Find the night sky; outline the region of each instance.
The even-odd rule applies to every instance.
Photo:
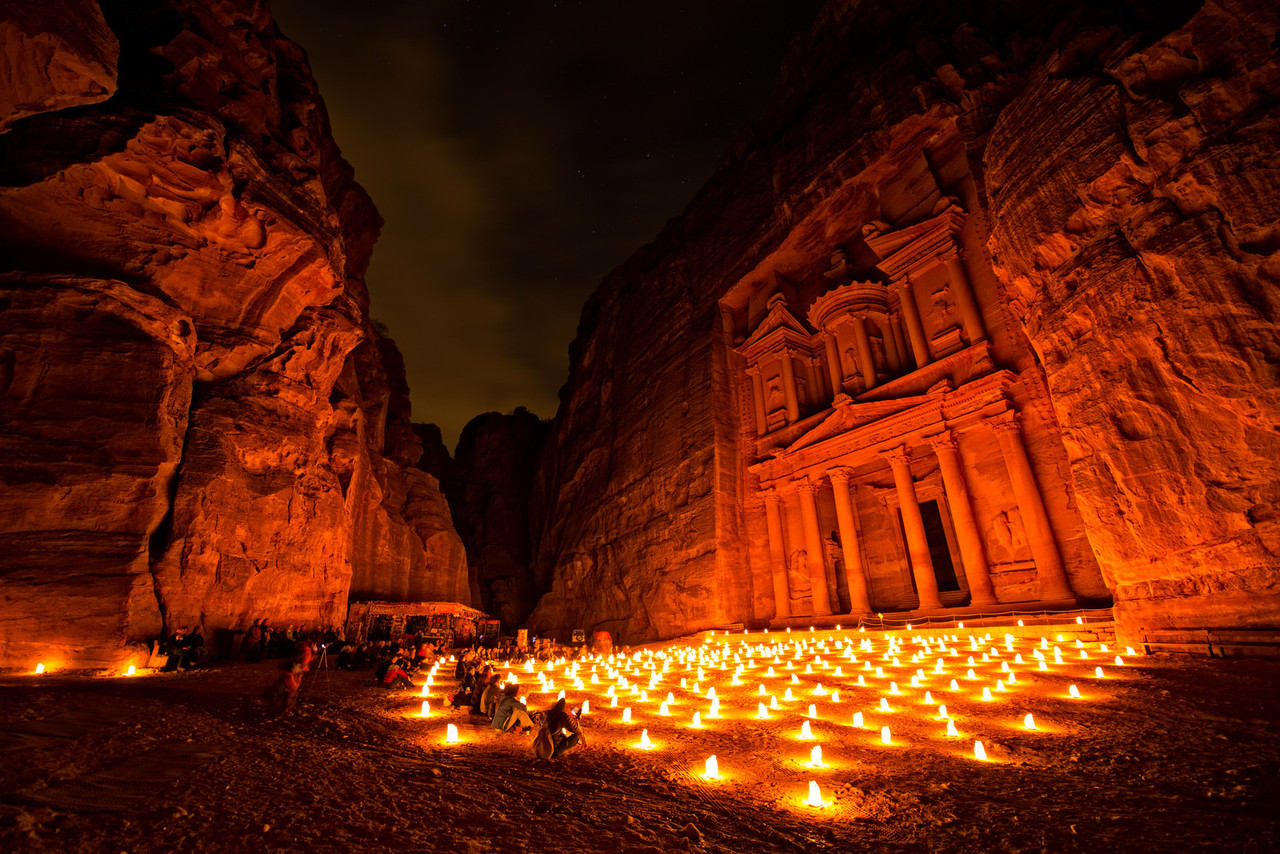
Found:
[[[710,175],[734,134],[763,111],[789,41],[810,26],[821,2],[734,0],[676,3],[413,0],[272,0],[281,30],[307,50],[340,147],[386,221],[367,279],[375,318],[385,323],[405,355],[415,420],[437,423],[451,447],[463,425],[481,412],[525,406],[546,419],[554,415],[581,307],[604,275],[657,235],[666,220],[679,214]]]

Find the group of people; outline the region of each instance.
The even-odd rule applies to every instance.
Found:
[[[161,669],[165,672],[198,668],[206,656],[205,644],[199,625],[189,631],[186,626],[178,628],[172,635],[161,639],[159,643],[159,652],[166,656],[166,663]]]
[[[271,627],[266,619],[256,619],[247,631],[241,645],[241,654],[246,662],[256,662],[265,659],[292,658],[298,654],[300,645],[305,642],[321,648],[334,645],[344,640],[342,627],[333,626],[311,629],[295,626]]]
[[[526,704],[519,699],[519,685],[514,682],[503,682],[500,672],[480,656],[465,655],[459,658],[457,673],[463,681],[450,703],[453,708],[468,707],[471,714],[488,719],[492,728],[500,732],[522,732],[529,735],[540,722],[542,727],[535,742],[535,753],[543,739],[549,742],[546,758],[557,758],[580,744],[585,746],[585,739],[579,723],[578,710],[568,708],[565,699],[561,698],[544,713],[530,713]]]

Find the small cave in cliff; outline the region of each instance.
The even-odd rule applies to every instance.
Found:
[[[383,218],[340,151],[305,52],[280,31],[265,0],[0,2],[0,660],[1,844],[6,850],[541,850],[571,841],[583,851],[1112,850],[1279,849],[1280,449],[1280,231],[1280,12],[1250,2],[826,3],[788,53],[768,107],[731,145],[682,213],[603,278],[583,307],[552,419],[518,406],[475,416],[449,451],[441,428],[411,404],[413,374],[365,284]]]

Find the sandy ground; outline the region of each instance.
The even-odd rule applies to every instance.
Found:
[[[551,763],[533,758],[530,736],[497,734],[462,710],[421,719],[418,692],[386,692],[372,684],[370,672],[319,672],[291,718],[267,719],[256,697],[275,675],[274,662],[129,678],[7,675],[0,685],[0,851],[535,851],[626,852],[705,851],[1280,851],[1280,662],[1207,660],[1175,657],[1127,658],[1122,668],[1091,644],[1086,662],[1069,641],[1060,643],[1065,662],[1040,672],[1027,639],[1006,650],[994,629],[994,645],[972,650],[964,635],[944,653],[933,642],[927,657],[903,635],[896,668],[879,634],[871,651],[837,646],[829,632],[827,650],[788,648],[777,660],[744,647],[702,646],[704,674],[694,694],[698,663],[675,659],[679,644],[666,645],[668,669],[652,691],[644,655],[623,678],[649,694],[645,700],[618,685],[604,664],[580,666],[581,690],[561,665],[545,675],[555,687],[543,694],[534,675],[513,667],[534,708],[549,707],[559,689],[593,706],[583,722],[589,745]],[[980,688],[994,687],[1007,661],[1019,680],[984,703]],[[769,720],[756,719],[759,685],[780,700]],[[960,736],[947,737],[935,703],[945,703]],[[430,690],[433,708],[454,683],[442,677]],[[824,807],[807,806],[808,781],[818,782]],[[720,760],[721,780],[701,777],[712,753]],[[715,685],[723,717],[711,718],[706,691]],[[446,724],[457,724],[461,744],[445,745]],[[823,748],[824,768],[808,766],[815,743]],[[669,691],[676,701],[667,718],[657,714]],[[989,762],[972,758],[977,739],[983,740]],[[850,726],[854,711],[863,711],[866,729]],[[927,672],[918,688],[908,683],[919,667]],[[1033,713],[1039,729],[1023,729],[1025,713]],[[893,744],[883,745],[879,727],[888,725]],[[969,655],[975,656],[975,680],[966,679]],[[609,708],[609,686],[619,695],[619,708]],[[808,719],[814,741],[797,737]],[[636,748],[645,729],[653,749]],[[741,663],[743,686],[729,682]],[[632,708],[632,724],[621,722],[623,707]],[[814,693],[818,683],[842,696]],[[689,726],[697,710],[705,728]]]

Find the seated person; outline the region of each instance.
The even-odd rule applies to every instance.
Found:
[[[554,746],[552,758],[556,758],[580,744],[585,746],[586,742],[580,728],[577,715],[573,712],[566,709],[566,701],[562,697],[546,714],[546,726],[550,730]]]
[[[489,682],[482,691],[480,703],[480,708],[481,712],[484,716],[492,718],[495,707],[502,693],[501,678],[499,674],[495,673],[490,676]]]
[[[526,734],[532,730],[533,722],[525,704],[521,703],[517,698],[518,690],[518,685],[514,683],[508,683],[502,687],[500,695],[495,707],[491,725],[496,730],[508,732],[521,727]]]
[[[384,675],[381,683],[384,689],[388,689],[398,687],[413,688],[417,686],[409,678],[407,671],[407,663],[402,659],[396,659],[388,668]]]
[[[206,654],[206,650],[200,627],[196,626],[183,640],[183,653],[184,661],[181,666],[189,668],[199,667]]]

